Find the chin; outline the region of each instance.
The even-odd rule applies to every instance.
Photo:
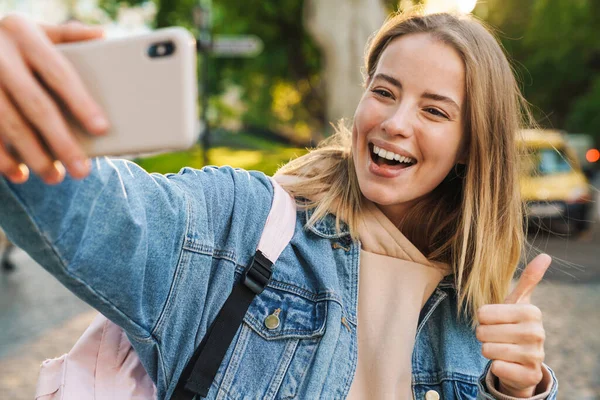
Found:
[[[397,190],[391,190],[387,187],[369,182],[365,184],[360,184],[361,192],[365,198],[376,204],[384,206],[397,205],[413,202],[418,197],[414,196],[408,196],[399,194]]]

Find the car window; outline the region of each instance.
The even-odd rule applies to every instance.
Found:
[[[530,153],[528,162],[526,164],[526,170],[530,176],[543,176],[570,172],[573,169],[569,162],[568,158],[564,151],[560,149],[535,149]]]

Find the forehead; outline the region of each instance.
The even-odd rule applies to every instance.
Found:
[[[379,60],[375,74],[382,73],[389,75],[399,80],[406,91],[414,89],[419,91],[436,93],[454,98],[462,103],[464,98],[465,88],[465,74],[464,63],[456,50],[426,33],[406,35],[393,40],[384,50]]]

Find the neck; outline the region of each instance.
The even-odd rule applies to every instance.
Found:
[[[418,200],[414,200],[406,203],[390,205],[385,205],[375,204],[382,212],[395,226],[399,228],[407,223],[406,219],[409,215],[409,211]]]

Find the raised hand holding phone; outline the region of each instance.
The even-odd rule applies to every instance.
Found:
[[[37,25],[21,16],[11,15],[0,20],[0,115],[0,174],[17,183],[27,181],[30,169],[51,185],[62,181],[65,172],[63,164],[73,177],[82,178],[88,174],[90,166],[87,156],[73,135],[59,107],[38,79],[42,80],[61,100],[77,120],[92,134],[103,134],[109,127],[109,122],[101,109],[84,86],[79,76],[54,45],[60,43],[97,39],[103,37],[103,30],[74,23],[57,26]]]
[[[63,181],[65,170],[74,178],[83,178],[91,171],[88,157],[103,155],[127,155],[186,149],[196,142],[199,132],[196,105],[197,101],[196,50],[194,37],[183,28],[167,28],[139,35],[107,40],[88,40],[102,38],[102,30],[78,24],[55,26],[37,25],[20,16],[8,16],[0,21],[0,173],[16,184],[27,180],[30,169],[50,185]]]
[[[531,304],[531,294],[543,277],[551,262],[551,257],[546,254],[540,254],[527,265],[514,289],[506,299],[504,304],[491,304],[483,306],[478,310],[479,325],[476,332],[478,338],[482,343],[482,355],[492,361],[491,372],[500,379],[498,390],[503,393],[515,397],[526,398],[534,395],[537,387],[543,378],[543,370],[545,333],[542,322],[542,314],[539,308]]]

